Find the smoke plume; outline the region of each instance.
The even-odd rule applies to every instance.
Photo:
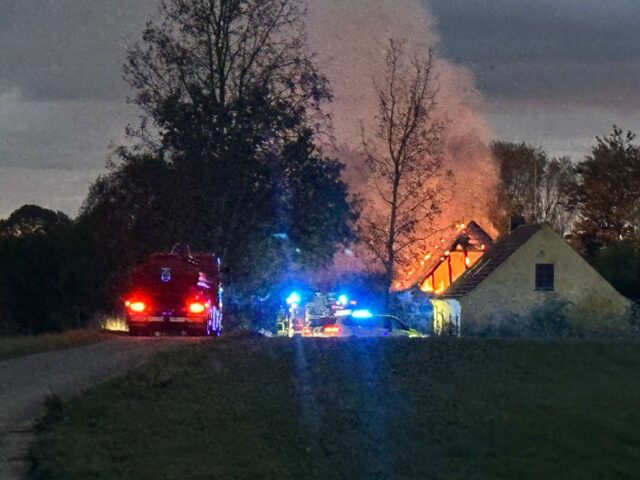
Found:
[[[335,97],[330,109],[334,121],[336,145],[341,159],[347,163],[346,177],[353,191],[367,199],[368,188],[366,176],[356,153],[361,150],[361,125],[372,135],[376,127],[377,100],[373,87],[373,78],[379,75],[383,66],[384,52],[390,38],[406,40],[408,53],[425,54],[430,46],[438,50],[438,35],[434,20],[421,0],[309,0],[308,28],[311,47],[316,53],[321,70],[330,80]],[[446,141],[447,165],[454,173],[456,185],[452,201],[445,208],[441,220],[442,224],[473,219],[493,233],[488,214],[488,206],[494,194],[496,171],[487,146],[491,133],[479,113],[481,99],[469,71],[440,57],[437,61],[437,77],[440,90],[439,103],[441,113],[451,122]]]

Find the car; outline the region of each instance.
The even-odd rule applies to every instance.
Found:
[[[334,317],[332,322],[326,322],[322,327],[322,334],[313,336],[334,337],[409,337],[415,338],[427,336],[415,329],[411,328],[395,316],[379,314],[379,315],[373,314],[365,310],[357,310],[348,315]]]

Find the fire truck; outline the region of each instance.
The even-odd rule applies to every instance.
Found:
[[[150,255],[145,261],[133,269],[130,276],[130,287],[123,300],[130,334],[136,336],[170,332],[186,335],[219,335],[222,327],[222,311],[223,289],[220,277],[220,258],[211,254],[192,254],[188,246],[179,243],[168,253],[158,253]]]
[[[312,294],[307,293],[301,296],[298,292],[292,292],[286,300],[287,309],[282,309],[278,316],[277,325],[277,335],[290,337],[298,335],[305,336],[323,336],[327,326],[335,325],[336,312],[348,307],[348,300],[346,295],[337,295],[332,293],[316,292]]]

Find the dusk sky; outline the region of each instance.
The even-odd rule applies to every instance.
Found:
[[[481,113],[495,138],[533,143],[556,155],[568,155],[578,160],[588,152],[597,135],[607,134],[614,122],[625,129],[640,131],[640,1],[629,0],[427,0],[426,5],[439,39],[438,52],[452,63],[468,68],[482,97]],[[110,144],[121,142],[125,125],[136,120],[136,108],[126,105],[127,87],[121,73],[127,45],[137,40],[146,19],[155,12],[155,0],[0,0],[0,219],[24,203],[36,203],[75,216],[92,180],[105,169]],[[348,0],[360,3],[363,9],[376,9],[376,0]],[[322,32],[323,25],[314,25],[313,30]]]

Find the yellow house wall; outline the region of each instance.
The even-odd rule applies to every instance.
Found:
[[[533,309],[550,300],[556,299],[569,302],[567,312],[572,320],[590,325],[605,324],[610,328],[622,325],[621,317],[628,315],[631,302],[620,294],[576,252],[550,228],[546,226],[542,228],[504,262],[470,293],[460,298],[462,331],[472,328],[481,328],[488,325],[495,325],[516,315],[525,316]],[[555,265],[555,291],[535,291],[535,267],[536,263],[551,263]]]

